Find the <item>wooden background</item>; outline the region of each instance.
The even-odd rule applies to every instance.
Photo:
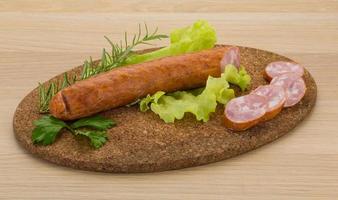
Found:
[[[0,199],[195,199],[338,199],[338,187],[338,1],[298,0],[271,1],[267,0],[243,0],[231,1],[183,0],[179,1],[155,0],[135,0],[125,1],[87,0],[80,1],[70,0],[38,0],[34,1],[22,0],[0,0],[0,150]],[[216,27],[220,43],[233,44],[259,48],[276,52],[289,57],[304,64],[314,77],[318,85],[318,95],[317,104],[313,112],[298,128],[274,143],[238,157],[213,164],[180,170],[149,174],[110,174],[80,171],[57,166],[32,157],[19,146],[15,140],[12,128],[12,119],[16,106],[27,93],[37,86],[37,82],[47,80],[51,77],[80,64],[90,56],[98,59],[102,48],[108,45],[102,36],[107,35],[114,41],[121,39],[123,31],[136,32],[137,23],[147,22],[150,27],[158,25],[160,32],[167,33],[172,29],[190,24],[198,19],[206,19]],[[158,44],[165,45],[167,41]]]

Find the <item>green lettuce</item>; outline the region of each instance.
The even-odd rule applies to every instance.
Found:
[[[238,70],[237,68],[232,65],[227,65],[225,68],[224,73],[226,77],[225,78],[227,81],[231,83],[240,87],[242,91],[245,91],[249,86],[251,81],[251,77],[250,76],[246,71],[244,67],[242,67]]]
[[[139,107],[142,112],[144,112],[148,110],[149,108],[148,104],[149,105],[151,103],[155,103],[155,104],[157,103],[159,98],[161,97],[166,93],[162,91],[159,91],[154,94],[155,95],[149,95],[148,93],[147,97],[143,98],[139,103]]]
[[[140,110],[144,112],[150,109],[155,113],[159,115],[161,119],[170,124],[176,120],[182,119],[187,112],[192,113],[198,121],[208,122],[210,114],[216,110],[217,103],[226,104],[231,99],[235,97],[234,90],[229,88],[229,82],[237,85],[244,89],[248,88],[250,84],[250,77],[243,67],[239,70],[234,65],[227,65],[224,73],[222,73],[221,77],[217,78],[209,76],[205,88],[191,91],[179,91],[172,93],[165,94],[162,90],[152,95],[149,95],[140,101]]]
[[[134,64],[152,60],[161,58],[163,57],[180,55],[186,53],[199,51],[201,50],[213,48],[217,40],[216,33],[214,29],[208,22],[203,20],[199,20],[192,25],[191,26],[175,30],[170,33],[170,45],[168,46],[152,52],[144,54],[131,56],[126,60],[126,64]]]

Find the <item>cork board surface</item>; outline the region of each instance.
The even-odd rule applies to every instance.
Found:
[[[301,102],[290,108],[285,109],[272,120],[260,124],[243,132],[234,132],[227,129],[223,126],[223,106],[219,106],[208,123],[197,122],[192,115],[187,115],[184,119],[173,124],[165,124],[158,116],[151,112],[141,113],[136,105],[130,108],[122,107],[101,113],[105,116],[113,118],[119,125],[109,130],[108,137],[109,141],[99,150],[92,149],[85,138],[76,137],[64,131],[60,134],[55,143],[49,146],[37,146],[32,144],[31,135],[33,128],[32,122],[40,117],[38,110],[38,101],[37,88],[29,93],[18,106],[13,119],[13,126],[15,135],[20,144],[32,154],[48,161],[61,165],[85,170],[124,173],[161,171],[196,166],[219,161],[247,152],[275,140],[293,129],[309,114],[315,104],[317,92],[316,84],[309,72],[305,70],[304,79],[308,90]],[[271,62],[281,60],[292,61],[285,57],[269,52],[252,48],[240,47],[241,61],[252,78],[252,89],[267,83],[263,78],[262,73],[266,65]],[[80,66],[73,69],[70,73],[79,73]],[[236,87],[236,96],[243,95]],[[53,80],[60,78],[62,74],[52,79]]]

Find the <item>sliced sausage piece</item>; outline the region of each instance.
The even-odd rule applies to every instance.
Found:
[[[88,79],[80,81],[62,90],[55,95],[50,103],[50,112],[54,117],[65,120],[71,120],[91,115],[103,111],[125,105],[145,96],[148,94],[153,94],[158,91],[170,92],[195,88],[205,86],[208,76],[219,77],[221,74],[221,60],[226,57],[230,47],[217,47],[212,49],[202,51],[178,56],[168,57],[148,62],[117,68],[102,74],[97,75]]]
[[[283,106],[286,101],[286,94],[284,88],[280,86],[272,85],[263,85],[265,86],[260,86],[253,91],[252,94],[255,94],[261,96],[266,97],[268,102],[268,107],[265,115],[264,116],[264,121],[269,120],[273,118],[282,110]]]
[[[276,77],[272,79],[271,83],[269,84],[274,85],[282,86],[285,90],[286,94],[286,101],[284,105],[284,107],[290,107],[296,104],[301,101],[301,100],[304,96],[306,92],[306,86],[304,81],[303,78],[291,73],[287,73]]]
[[[287,91],[287,99],[285,103],[284,107],[289,107],[293,106],[299,102],[301,101],[301,100],[304,96],[306,92],[306,86],[304,81],[302,78],[298,78],[300,79],[295,80],[290,86]]]
[[[304,72],[304,68],[300,65],[296,63],[290,62],[280,61],[276,61],[278,62],[273,62],[267,65],[267,66],[265,69],[265,78],[269,81],[271,81],[274,77],[287,73],[293,73],[298,76],[300,77],[303,76]]]
[[[230,47],[227,53],[223,58],[221,62],[222,71],[224,71],[225,66],[229,64],[231,64],[238,68],[240,68],[240,52],[238,47],[232,46],[234,47]]]
[[[300,78],[299,76],[292,73],[287,73],[276,77],[271,80],[270,85],[277,85],[282,87],[286,90],[290,85],[291,83]]]
[[[268,107],[268,103],[267,98],[254,94],[247,95],[235,98],[229,101],[225,109],[225,126],[230,129],[238,131],[242,131],[247,129],[255,125],[261,121],[266,112]]]

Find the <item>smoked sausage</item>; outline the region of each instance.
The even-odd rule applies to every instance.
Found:
[[[114,69],[105,73],[100,74],[85,80],[79,81],[72,85],[58,92],[52,99],[49,106],[51,114],[55,117],[64,120],[71,120],[89,116],[96,113],[128,104],[149,94],[153,94],[158,91],[171,92],[190,89],[205,86],[208,76],[219,77],[222,72],[221,62],[224,57],[228,58],[229,49],[232,49],[231,53],[238,52],[235,47],[215,47],[215,48],[194,53],[191,53],[178,56],[168,57],[139,64],[131,65]],[[236,55],[230,55],[232,59]]]

